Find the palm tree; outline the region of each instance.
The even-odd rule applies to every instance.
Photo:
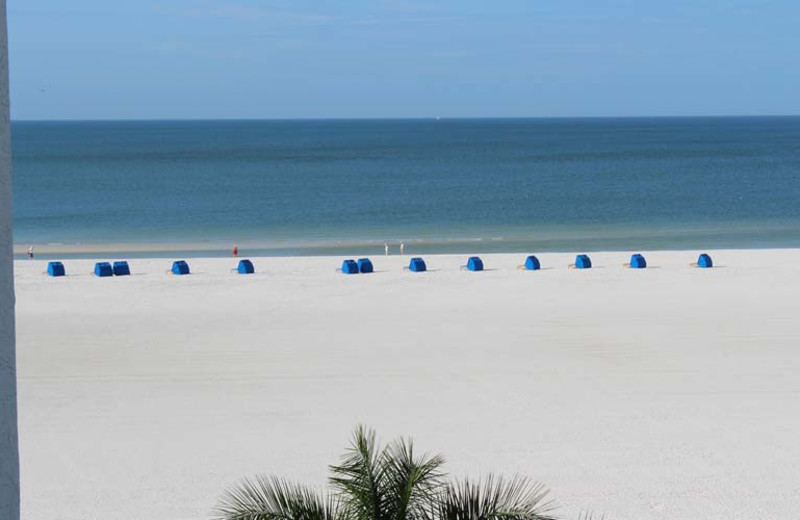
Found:
[[[552,520],[547,514],[552,508],[552,502],[547,500],[547,491],[541,484],[519,477],[509,480],[491,476],[477,483],[467,480],[446,484],[442,467],[445,459],[438,455],[415,455],[412,440],[399,439],[382,448],[377,445],[374,431],[359,426],[340,464],[331,466],[331,492],[327,497],[308,488],[273,477],[259,476],[244,481],[224,493],[215,510],[215,518],[219,520]]]

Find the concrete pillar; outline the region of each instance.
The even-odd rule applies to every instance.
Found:
[[[6,10],[6,0],[0,0],[0,515],[1,519],[18,520],[20,512],[18,435],[17,424],[15,333],[12,237],[11,184],[11,159],[7,33]]]

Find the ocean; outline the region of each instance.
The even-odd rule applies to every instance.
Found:
[[[211,121],[12,122],[15,245],[23,249],[32,243],[41,252],[56,246],[74,255],[106,244],[141,255],[173,253],[223,255],[237,243],[245,255],[382,254],[385,241],[395,250],[402,240],[408,253],[451,253],[800,247],[800,117],[695,118]]]

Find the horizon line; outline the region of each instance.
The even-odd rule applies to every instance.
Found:
[[[270,121],[277,122],[332,121],[414,121],[493,120],[554,120],[647,119],[722,119],[745,118],[789,118],[800,117],[800,114],[699,114],[695,115],[678,115],[592,116],[439,116],[393,117],[302,117],[286,118],[254,117],[238,118],[234,117],[212,118],[205,117],[169,118],[158,119],[154,118],[96,118],[80,119],[64,118],[42,119],[22,119],[10,118],[11,123],[51,122],[55,123],[102,122],[238,122],[249,121],[253,122]]]

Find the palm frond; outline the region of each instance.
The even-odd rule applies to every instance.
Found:
[[[432,516],[442,483],[443,474],[441,470],[444,460],[440,455],[424,455],[420,457],[415,457],[412,440],[399,439],[388,446],[382,453],[382,462],[385,468],[388,517],[392,520],[414,520],[428,518]]]
[[[225,491],[219,501],[214,511],[214,518],[218,520],[343,520],[337,500],[333,498],[326,501],[318,494],[309,488],[288,482],[278,478],[259,475],[251,479],[246,479]]]
[[[549,514],[554,508],[554,503],[547,498],[549,491],[540,483],[518,476],[508,480],[490,475],[482,481],[476,482],[467,479],[447,486],[440,497],[439,508],[439,520],[554,520]]]
[[[387,520],[385,515],[386,497],[384,491],[385,466],[382,462],[375,438],[375,432],[360,425],[355,430],[351,444],[342,460],[341,464],[329,466],[333,475],[329,480],[337,491],[342,502],[348,510],[348,514],[356,520]]]

